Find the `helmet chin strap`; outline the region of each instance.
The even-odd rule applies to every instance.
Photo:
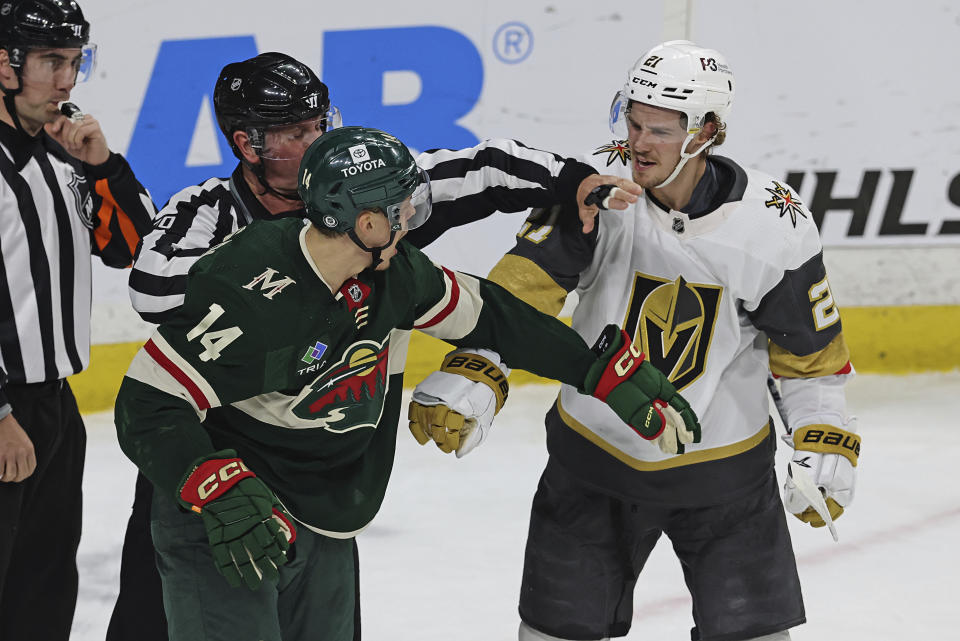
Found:
[[[664,187],[671,183],[679,174],[689,159],[696,156],[712,144],[717,136],[714,136],[692,153],[687,153],[681,150],[681,158],[673,171],[668,178],[654,188],[659,189]],[[682,145],[681,149],[685,150],[687,146],[699,132],[699,129],[697,132],[688,134]]]
[[[0,82],[0,91],[3,95],[3,101],[16,129],[21,132],[26,133],[22,126],[15,104],[15,96],[19,95],[23,88],[23,81],[20,67],[14,67],[18,82],[18,86],[15,90],[4,87]]]
[[[255,164],[244,161],[249,167],[265,191],[264,193],[269,193],[285,200],[298,203],[301,202],[299,194],[295,191],[282,191],[277,189],[270,185],[265,176],[265,169],[262,158],[261,161]]]
[[[373,262],[371,266],[375,268],[384,261],[381,258],[381,252],[393,244],[397,232],[391,228],[389,239],[385,245],[372,248],[365,245],[356,234],[355,229],[350,229],[347,233],[351,240],[362,250],[371,254]]]

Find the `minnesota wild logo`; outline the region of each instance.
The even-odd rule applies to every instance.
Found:
[[[349,346],[338,361],[322,372],[311,384],[309,390],[293,408],[293,413],[300,418],[321,423],[325,430],[341,433],[365,427],[377,427],[388,387],[388,337],[382,344],[369,340],[359,341]]]
[[[592,155],[601,155],[607,152],[606,166],[610,166],[618,159],[625,167],[628,163],[630,158],[630,152],[626,140],[615,140],[608,144],[600,146]]]

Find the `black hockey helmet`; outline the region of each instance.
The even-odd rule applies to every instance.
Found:
[[[218,125],[238,158],[243,159],[233,140],[233,133],[239,130],[246,131],[254,148],[260,153],[263,145],[265,128],[273,126],[291,124],[318,117],[327,119],[322,123],[323,131],[339,125],[336,108],[331,108],[327,87],[308,66],[285,54],[267,51],[247,60],[226,65],[221,71],[214,89],[213,100]]]
[[[3,0],[0,4],[0,48],[8,50],[11,66],[19,70],[23,66],[28,50],[39,48],[84,48],[89,40],[90,25],[85,19],[79,5],[73,0]]]

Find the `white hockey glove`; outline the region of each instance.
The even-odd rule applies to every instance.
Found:
[[[501,360],[498,354],[488,349],[454,350],[446,356],[439,371],[433,372],[414,389],[408,413],[410,431],[421,446],[432,439],[444,453],[455,451],[458,458],[463,457],[483,441],[490,430],[494,416],[505,403],[509,388],[507,380],[510,370]]]
[[[824,496],[831,518],[836,520],[852,502],[854,497],[857,464],[860,451],[860,438],[855,432],[855,418],[845,424],[846,429],[821,424],[804,426],[781,438],[795,449],[792,461],[808,472],[811,479]],[[809,501],[798,489],[792,478],[788,476],[784,485],[784,504],[786,509],[798,518],[814,527],[823,527],[826,523],[816,512]]]

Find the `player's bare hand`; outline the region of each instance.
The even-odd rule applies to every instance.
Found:
[[[33,443],[11,413],[6,416],[0,420],[0,482],[9,483],[20,482],[32,475],[36,467],[36,459]]]
[[[582,181],[578,188],[576,198],[579,209],[579,217],[583,225],[582,230],[585,234],[591,232],[595,225],[595,219],[601,209],[609,209],[624,210],[636,201],[642,193],[642,187],[631,180],[626,178],[607,175],[593,174]],[[589,198],[594,190],[606,186],[614,187],[606,193],[602,193],[602,198],[593,197]]]
[[[76,158],[90,165],[99,165],[105,163],[109,158],[110,152],[99,122],[91,115],[85,114],[81,120],[75,121],[62,115],[52,122],[45,125],[45,131],[69,153]]]

